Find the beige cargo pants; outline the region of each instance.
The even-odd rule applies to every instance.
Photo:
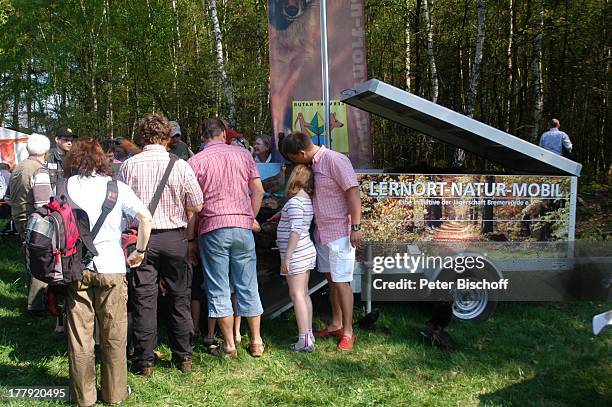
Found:
[[[127,280],[125,274],[99,274],[85,269],[82,281],[74,283],[69,287],[67,305],[67,333],[69,348],[70,389],[72,401],[84,406],[93,405],[97,401],[96,388],[96,376],[94,346],[94,317],[98,317],[100,330],[101,374],[101,396],[106,403],[117,403],[127,398],[127,365],[126,352],[127,330]]]

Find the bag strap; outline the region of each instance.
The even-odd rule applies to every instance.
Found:
[[[92,241],[95,239],[109,213],[111,212],[117,203],[118,191],[117,180],[112,180],[107,183],[106,197],[102,205],[102,211],[91,232],[91,237]]]
[[[153,216],[161,198],[164,189],[168,181],[170,174],[175,163],[179,158],[173,154],[169,154],[170,160],[168,164],[161,180],[158,186],[150,203],[148,208],[152,216]]]

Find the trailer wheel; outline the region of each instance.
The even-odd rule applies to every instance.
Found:
[[[453,290],[453,297],[454,299],[452,307],[453,315],[457,318],[464,321],[482,321],[488,319],[493,313],[497,306],[497,292],[484,289],[466,289],[462,290]],[[485,279],[490,280],[486,271],[480,272],[472,272],[462,277],[472,281],[481,281]]]

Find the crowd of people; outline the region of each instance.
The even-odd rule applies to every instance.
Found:
[[[201,303],[206,302],[208,313],[207,336],[202,340],[212,355],[236,356],[241,339],[241,319],[246,319],[250,332],[248,350],[253,357],[261,357],[266,351],[260,328],[263,309],[259,293],[254,233],[262,231],[257,219],[265,192],[256,163],[272,162],[272,139],[260,134],[251,147],[246,139],[218,118],[204,119],[201,124],[202,143],[196,155],[181,139],[181,127],[161,114],[147,113],[140,119],[136,145],[127,139],[81,140],[67,127],[56,130],[53,149],[47,136],[32,134],[26,143],[29,156],[10,172],[7,165],[0,166],[0,194],[10,196],[10,215],[17,234],[26,241],[29,215],[53,199],[64,199],[86,212],[91,229],[102,218],[94,243],[97,254],[83,266],[83,278],[67,287],[64,306],[57,316],[54,337],[68,339],[71,396],[80,405],[93,405],[97,400],[94,346],[99,343],[101,366],[101,398],[108,403],[120,402],[128,396],[127,369],[128,338],[132,340],[131,369],[136,373],[151,377],[155,367],[158,333],[158,295],[161,290],[167,299],[169,336],[173,364],[183,373],[192,370],[193,340],[200,336]],[[296,132],[278,138],[278,150],[293,168],[284,186],[285,206],[268,220],[277,223],[277,244],[280,254],[280,274],[286,277],[294,308],[298,335],[290,350],[298,352],[314,352],[318,338],[336,337],[338,350],[349,351],[354,347],[352,283],[356,249],[361,243],[361,203],[356,174],[347,156],[314,144],[306,133]],[[308,292],[310,272],[316,269],[327,277],[332,315],[330,324],[313,332],[313,306]],[[38,315],[47,315],[49,287],[28,273],[27,312]],[[559,154],[572,147],[567,135],[559,130],[559,120],[552,120],[551,129],[542,136],[541,146]],[[427,328],[438,333],[450,322],[450,303],[437,304]],[[102,217],[108,183],[114,179],[117,184],[116,205]],[[135,246],[128,254],[122,244],[122,232],[131,227],[138,231]],[[220,328],[223,344],[215,345],[215,324]],[[128,333],[128,312],[133,320],[132,331]]]
[[[68,127],[57,130],[53,149],[47,137],[35,134],[29,137],[27,147],[30,156],[15,167],[9,181],[11,216],[21,239],[27,239],[28,216],[52,199],[64,199],[86,212],[92,230],[99,219],[103,220],[93,241],[97,254],[83,268],[83,279],[67,286],[64,312],[58,315],[56,333],[60,337],[64,329],[68,344],[71,395],[78,405],[93,405],[96,401],[95,337],[99,344],[101,368],[101,399],[112,404],[128,397],[127,370],[128,336],[134,344],[130,367],[135,373],[150,377],[156,365],[158,292],[164,292],[168,309],[168,341],[174,365],[183,373],[192,369],[193,340],[199,333],[200,302],[206,301],[208,313],[208,335],[204,340],[211,354],[236,356],[241,338],[239,318],[246,319],[250,331],[248,351],[253,357],[261,357],[266,350],[260,327],[263,308],[259,293],[254,233],[261,231],[257,218],[265,193],[256,163],[271,162],[272,140],[267,136],[257,136],[252,150],[245,138],[214,117],[201,122],[202,145],[195,155],[181,139],[180,126],[160,114],[147,113],[140,119],[136,146],[127,140],[80,139]],[[353,295],[351,287],[356,248],[362,241],[360,226],[361,206],[356,175],[347,157],[312,142],[308,135],[296,131],[278,141],[279,152],[294,165],[285,187],[286,204],[269,221],[278,222],[277,241],[281,259],[280,273],[287,278],[290,297],[295,305],[298,339],[289,349],[298,352],[313,352],[317,338],[336,337],[338,350],[350,351],[356,342],[352,329]],[[308,291],[309,273],[316,268],[325,274],[330,286],[332,322],[320,331],[312,331],[312,305]],[[46,313],[45,284],[29,275],[28,312]],[[122,247],[122,232],[130,227],[137,228],[137,243],[129,254]],[[111,180],[118,184],[116,204],[107,215],[101,216]],[[214,345],[214,324],[219,326],[223,344]],[[128,311],[133,319],[133,331],[128,334]],[[312,235],[311,223],[317,224]]]

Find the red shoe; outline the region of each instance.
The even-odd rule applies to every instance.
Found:
[[[341,328],[338,329],[333,331],[329,331],[328,326],[326,326],[322,329],[314,332],[314,336],[318,338],[328,337],[329,336],[338,337],[338,338],[342,337],[343,329]]]
[[[355,343],[356,337],[354,332],[352,336],[342,335],[342,336],[338,343],[338,349],[344,351],[350,351],[353,347]]]

